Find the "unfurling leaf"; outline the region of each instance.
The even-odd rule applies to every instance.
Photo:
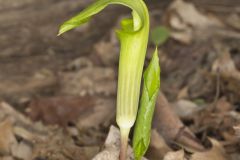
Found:
[[[136,160],[139,160],[145,153],[146,152],[150,142],[151,129],[152,119],[155,107],[155,105],[159,90],[160,86],[160,70],[158,54],[156,49],[154,53],[151,61],[144,73],[144,77],[143,88],[140,104],[140,108],[137,116],[137,120],[135,126],[133,141],[133,147]]]

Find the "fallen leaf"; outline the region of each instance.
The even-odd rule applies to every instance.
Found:
[[[42,98],[36,99],[31,101],[28,107],[28,113],[31,118],[35,121],[42,121],[47,124],[59,124],[65,126],[67,126],[67,124],[72,122],[72,123],[76,122],[80,115],[84,113],[85,112],[89,112],[93,109],[95,101],[92,97],[54,97],[50,98]]]
[[[90,59],[89,59],[85,57],[81,57],[76,59],[75,59],[67,65],[66,70],[73,71],[82,69],[88,67],[92,67],[93,65],[93,64]]]
[[[172,38],[181,42],[185,44],[190,44],[192,42],[193,38],[193,32],[190,30],[184,30],[186,31],[176,32],[171,32],[171,36]]]
[[[9,156],[6,156],[2,157],[2,160],[14,160],[13,157]]]
[[[226,20],[227,23],[232,27],[236,29],[240,30],[240,16],[238,14],[234,13],[230,15]]]
[[[240,158],[240,154],[238,153],[234,153],[232,154],[231,155],[231,160],[239,160]]]
[[[23,123],[27,125],[29,125],[33,123],[26,117],[21,113],[17,111],[11,106],[7,103],[5,102],[1,102],[0,105],[0,117],[10,117],[10,118],[13,122],[14,123]]]
[[[95,43],[94,49],[96,50],[96,54],[100,59],[103,64],[109,66],[116,65],[118,61],[118,49],[117,45],[113,43],[110,41],[106,42],[101,40],[101,41],[96,44]]]
[[[34,136],[33,137],[33,133],[29,131],[22,127],[16,125],[13,127],[14,133],[14,134],[18,136],[19,138],[23,138],[23,139],[28,141],[32,141]]]
[[[34,92],[34,93],[45,90],[51,88],[55,87],[57,83],[57,80],[55,76],[51,71],[44,69],[37,71],[32,77],[15,77],[21,80],[18,80],[18,82],[12,80],[1,81],[0,86],[0,90],[3,91],[4,91],[4,93],[0,93],[1,95],[8,96],[14,96],[14,94],[17,98],[20,94],[20,99],[22,98],[21,96],[28,96],[32,93]]]
[[[24,115],[16,110],[6,103],[1,103],[0,108],[0,151],[2,146],[6,146],[8,153],[4,152],[10,156],[8,156],[0,157],[1,159],[11,160],[11,156],[12,157],[23,160],[36,159],[66,160],[67,159],[77,160],[82,159],[92,159],[94,155],[98,154],[99,148],[99,143],[101,143],[105,135],[103,133],[93,129],[83,130],[80,132],[76,126],[71,126],[71,131],[61,128],[57,125],[51,126],[46,126],[39,122],[33,122]],[[10,139],[14,139],[14,143],[9,142]],[[11,123],[7,123],[6,119],[10,120]],[[14,138],[17,137],[18,141]],[[6,143],[7,145],[1,145]],[[11,148],[9,150],[8,146]],[[7,124],[11,124],[10,126]]]
[[[191,116],[196,113],[202,109],[200,106],[198,106],[194,103],[188,100],[181,99],[183,100],[179,100],[172,105],[175,111],[180,118],[186,118],[190,116]]]
[[[95,127],[96,128],[100,126],[100,125],[103,126],[108,127],[110,124],[112,119],[114,119],[115,113],[115,100],[111,98],[96,98],[94,106],[89,111],[89,108],[84,111],[78,119],[76,123],[77,127],[80,128],[91,128]]]
[[[13,131],[15,136],[19,136],[18,137],[27,141],[32,141],[33,135],[33,134],[39,138],[44,138],[44,136],[47,132],[48,128],[42,125],[42,123],[34,123],[27,117],[21,113],[17,111],[12,107],[8,104],[4,102],[3,102],[1,103],[0,104],[0,117],[4,117],[7,118],[11,119],[13,126]],[[1,118],[0,119],[1,121]]]
[[[172,107],[162,92],[160,92],[157,101],[155,112],[155,114],[153,122],[154,126],[157,130],[163,137],[166,141],[168,143],[176,143],[182,147],[192,152],[193,151],[200,151],[204,150],[204,148],[194,134],[186,127],[184,125],[181,121],[177,115],[172,109]]]
[[[116,75],[113,69],[112,68],[94,67],[87,67],[75,72],[64,72],[60,74],[61,79],[60,82],[60,94],[62,95],[75,96],[85,96],[90,95],[88,96],[99,95],[103,95],[107,96],[116,94]]]
[[[160,92],[157,100],[154,118],[153,122],[154,126],[157,130],[164,138],[167,142],[173,141],[181,128],[183,127],[183,125],[179,118],[174,111],[170,105],[164,94]],[[169,123],[166,123],[167,122]]]
[[[184,99],[189,97],[188,89],[187,85],[186,87],[182,88],[179,92],[177,96],[177,99]]]
[[[88,96],[80,97],[64,97],[60,97],[44,98],[32,100],[28,108],[28,113],[31,118],[35,121],[41,121],[47,124],[58,124],[66,127],[67,125],[72,123],[76,125],[79,129],[88,128],[96,128],[100,126],[100,125],[104,126],[108,126],[115,114],[115,102],[113,98],[100,98]],[[20,132],[23,134],[28,134],[24,133]]]
[[[165,155],[163,160],[186,160],[184,157],[185,154],[183,150],[178,150],[180,151],[173,152],[169,152]]]
[[[222,22],[218,19],[212,15],[201,13],[194,5],[194,4],[181,0],[176,0],[171,3],[171,4],[167,11],[166,15],[168,23],[172,29],[171,36],[175,39],[180,41],[184,43],[190,43],[193,39],[197,41],[196,36],[198,39],[203,38],[204,40],[204,36],[201,34],[204,32],[205,37],[209,35],[205,33],[207,32],[211,33],[210,28],[221,28],[224,26]],[[202,36],[197,36],[197,35],[201,35]]]
[[[223,25],[219,20],[214,17],[209,15],[207,16],[205,15],[199,11],[197,9],[194,5],[194,4],[186,2],[182,0],[175,0],[172,4],[171,3],[170,10],[175,10],[182,20],[183,21],[187,24],[195,27],[199,27],[201,28],[209,26],[221,26]],[[175,27],[177,27],[176,25]]]
[[[93,158],[92,160],[119,160],[120,144],[120,130],[113,126],[111,126],[107,137],[105,142],[103,151],[102,151]],[[134,156],[132,148],[129,145],[128,147],[127,156],[127,160],[134,160]],[[142,160],[147,160],[147,159],[143,157]]]
[[[34,141],[33,142],[34,147],[33,148],[32,155],[32,159],[43,159],[60,160],[72,159],[71,160],[87,159],[83,149],[79,146],[76,145],[73,139],[73,138],[60,128],[57,127],[53,128],[49,127],[48,129],[48,133],[47,138],[44,139],[40,139],[36,137]]]
[[[11,147],[12,152],[12,156],[23,160],[27,160],[31,159],[32,153],[32,149],[31,145],[26,143],[26,142],[23,141],[18,144],[16,144],[12,145],[12,149]]]
[[[231,111],[233,108],[232,104],[227,101],[226,97],[223,97],[219,99],[216,103],[216,110],[221,113],[225,113]]]
[[[220,86],[221,92],[229,92],[229,91],[234,93],[236,98],[234,99],[237,99],[232,101],[238,101],[238,100],[240,96],[239,92],[240,88],[240,82],[239,84],[240,78],[240,72],[236,67],[234,62],[230,54],[227,50],[223,48],[224,49],[219,48],[221,55],[213,62],[212,67],[212,78],[216,78],[218,75],[220,78]]]
[[[157,129],[153,129],[151,133],[151,139],[150,143],[149,148],[146,155],[148,158],[152,160],[156,160],[163,159],[163,158],[166,154],[167,153],[172,150],[166,143],[164,139],[156,130]]]
[[[235,126],[233,127],[235,131],[236,136],[239,138],[240,138],[240,125]]]
[[[212,147],[209,151],[203,152],[197,152],[192,155],[190,159],[191,160],[204,160],[202,159],[207,160],[229,160],[229,159],[226,154],[224,149],[218,141],[213,139],[210,139],[211,143],[212,143]]]
[[[13,126],[12,122],[8,119],[4,120],[4,121],[0,123],[0,152],[1,154],[6,155],[10,154],[12,145],[17,144],[17,141],[13,133]]]
[[[224,52],[213,62],[212,67],[212,73],[216,75],[217,74],[219,73],[223,78],[232,78],[238,80],[240,80],[240,73],[237,69],[234,62],[231,57],[230,53],[226,51],[222,51]]]

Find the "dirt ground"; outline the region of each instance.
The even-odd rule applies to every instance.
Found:
[[[29,0],[0,0],[0,142],[0,160],[30,160],[75,160],[102,159],[97,156],[109,148],[111,131],[118,133],[117,129],[109,126],[116,126],[115,117],[115,109],[119,44],[114,32],[122,18],[129,16],[129,10],[124,7],[112,5],[92,19],[89,23],[62,36],[56,36],[61,23],[77,13],[91,3],[91,0],[68,1],[62,0],[43,0],[39,1]],[[240,39],[240,0],[186,0],[148,0],[147,4],[150,12],[151,22],[151,30],[160,25],[167,27],[170,32],[170,37],[164,44],[159,47],[159,53],[161,69],[161,92],[158,99],[152,133],[152,140],[146,158],[152,160],[240,160]],[[153,43],[149,39],[149,44],[146,63],[148,62],[154,49]]]

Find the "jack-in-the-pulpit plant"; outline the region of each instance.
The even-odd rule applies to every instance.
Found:
[[[98,0],[87,8],[74,17],[67,21],[61,26],[59,31],[59,35],[65,32],[75,28],[89,21],[90,18],[102,10],[110,4],[120,4],[131,8],[132,12],[132,18],[126,19],[121,20],[121,29],[116,31],[116,32],[121,44],[120,52],[119,67],[118,83],[117,100],[117,116],[116,118],[118,126],[119,124],[121,135],[121,143],[120,160],[125,160],[127,149],[128,141],[128,137],[130,129],[134,124],[137,114],[139,100],[140,88],[143,68],[146,52],[149,34],[149,17],[148,10],[143,0]]]

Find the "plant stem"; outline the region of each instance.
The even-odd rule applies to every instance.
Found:
[[[122,128],[120,129],[121,135],[121,142],[120,151],[120,155],[119,160],[126,160],[127,156],[128,140],[128,139],[130,128]]]

